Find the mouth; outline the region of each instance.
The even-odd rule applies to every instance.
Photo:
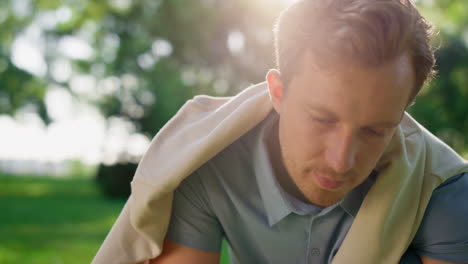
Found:
[[[325,189],[334,190],[339,188],[344,185],[344,181],[333,180],[319,174],[314,174],[314,177],[316,181],[319,186]]]

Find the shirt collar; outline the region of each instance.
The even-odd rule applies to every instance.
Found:
[[[291,213],[291,209],[285,197],[284,191],[280,187],[276,179],[269,157],[267,145],[268,132],[270,132],[278,118],[276,114],[272,112],[267,117],[262,123],[260,130],[256,137],[254,149],[254,169],[260,192],[261,197],[267,214],[269,225],[271,226],[275,224],[286,216]]]
[[[292,212],[300,215],[313,214],[318,214],[323,215],[331,211],[339,205],[344,211],[354,218],[356,215],[368,191],[375,181],[377,174],[374,170],[369,177],[361,184],[354,189],[339,202],[326,208],[322,208],[311,204],[302,202],[291,195],[285,192],[276,179],[275,173],[272,167],[270,157],[268,153],[267,140],[269,133],[278,120],[278,115],[272,111],[262,123],[260,130],[254,142],[254,166],[255,174],[270,226],[274,225]]]

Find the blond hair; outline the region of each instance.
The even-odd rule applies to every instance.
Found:
[[[378,66],[395,59],[406,52],[410,57],[413,64],[415,76],[415,86],[411,96],[411,101],[426,82],[435,75],[434,66],[435,62],[434,51],[430,44],[432,33],[432,27],[429,22],[424,19],[410,0],[299,0],[291,5],[281,13],[274,28],[275,40],[276,63],[283,80],[287,85],[298,70],[302,56],[308,51],[312,51],[314,54],[330,60],[336,59],[340,60],[347,59],[357,62],[364,66]]]

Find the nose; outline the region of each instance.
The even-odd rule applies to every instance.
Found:
[[[358,143],[353,132],[343,129],[342,131],[338,131],[334,133],[328,138],[327,147],[325,154],[325,158],[327,162],[329,167],[337,173],[345,173],[349,171],[355,164],[356,155],[357,153]]]

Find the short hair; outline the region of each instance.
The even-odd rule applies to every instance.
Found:
[[[431,24],[422,16],[410,0],[299,0],[281,12],[274,27],[276,64],[286,86],[297,71],[305,52],[311,51],[316,55],[331,59],[348,59],[355,61],[363,66],[378,66],[395,59],[406,52],[410,56],[415,75],[415,87],[409,99],[413,100],[424,84],[430,80],[435,74],[434,66],[435,62],[434,51],[430,43],[433,32]]]

